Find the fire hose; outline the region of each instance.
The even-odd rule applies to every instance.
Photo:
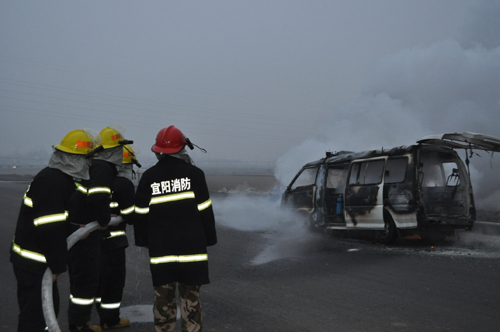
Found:
[[[57,319],[54,308],[52,292],[53,292],[53,277],[52,272],[48,266],[42,280],[42,304],[43,312],[48,331],[53,332],[61,332]],[[67,248],[68,250],[86,234],[101,228],[97,221],[94,221],[75,231],[67,239]],[[112,217],[109,226],[115,225],[123,221],[122,217]]]

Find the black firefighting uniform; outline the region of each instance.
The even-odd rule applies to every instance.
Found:
[[[136,206],[137,220],[134,227],[136,245],[149,247],[150,267],[154,287],[176,282],[188,285],[200,285],[209,283],[207,247],[216,244],[217,240],[214,215],[204,174],[202,170],[180,159],[166,155],[160,159],[157,164],[144,172],[139,183],[136,195]]]
[[[68,320],[70,325],[83,325],[89,322],[91,317],[91,311],[97,292],[99,284],[101,260],[101,241],[103,236],[102,231],[98,230],[90,233],[87,238],[79,241],[68,251],[68,264],[70,280],[70,298],[68,312]],[[111,186],[117,173],[115,165],[103,160],[93,159],[89,172],[90,180],[81,182],[78,186],[77,191],[71,203],[69,223],[69,233],[76,231],[81,225],[85,225],[93,221],[97,221],[101,227],[107,226],[110,221]]]
[[[17,292],[20,311],[18,326],[18,332],[44,331],[46,326],[42,308],[41,290],[42,278],[48,266],[54,275],[66,272],[67,243],[66,238],[66,221],[70,204],[70,197],[75,191],[76,186],[72,177],[57,169],[46,167],[35,176],[25,194],[20,210],[13,242],[10,252],[10,260],[13,264],[17,282]],[[57,283],[53,283],[53,294],[54,308],[57,315],[59,307],[59,299]]]
[[[120,308],[126,275],[126,261],[125,250],[128,246],[128,241],[126,233],[126,224],[132,225],[134,216],[135,188],[131,180],[118,176],[113,180],[111,206],[111,214],[119,215],[125,220],[116,226],[110,226],[107,230],[103,232],[104,238],[101,244],[101,275],[99,288],[96,303],[100,319],[100,325],[114,326],[120,322]]]

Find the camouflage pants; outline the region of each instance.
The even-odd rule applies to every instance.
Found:
[[[174,282],[154,288],[155,290],[155,299],[153,308],[155,328],[157,332],[170,332],[174,330],[176,324],[177,314],[176,288],[178,288],[181,305],[181,332],[197,332],[202,331],[202,312],[200,298],[200,285],[192,286]]]

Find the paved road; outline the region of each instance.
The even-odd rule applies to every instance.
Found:
[[[339,331],[343,332],[372,331],[498,331],[500,324],[500,246],[498,237],[475,232],[461,233],[460,238],[434,247],[414,239],[404,239],[391,246],[384,246],[360,239],[334,238],[311,234],[278,214],[275,203],[259,197],[235,197],[214,200],[218,224],[219,244],[209,249],[212,284],[202,287],[205,331],[287,331]],[[0,239],[2,246],[0,253],[0,279],[2,287],[2,300],[0,304],[0,331],[15,331],[17,310],[15,291],[16,283],[8,257],[8,248],[11,243],[19,206],[28,183],[0,183]],[[151,322],[141,322],[141,314],[149,316],[153,295],[145,250],[131,245],[128,250],[128,276],[123,305],[135,322],[124,332],[155,331]],[[66,299],[68,292],[68,279],[65,273],[59,280],[61,298]],[[66,316],[67,302],[63,299],[59,319],[62,330],[67,331]]]

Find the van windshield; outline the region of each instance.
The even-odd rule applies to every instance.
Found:
[[[299,176],[297,177],[291,186],[292,191],[293,190],[302,187],[306,187],[314,185],[316,180],[316,175],[318,170],[317,166],[313,168],[307,168],[303,169]]]

